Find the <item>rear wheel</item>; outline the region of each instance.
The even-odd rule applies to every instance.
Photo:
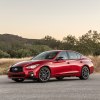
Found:
[[[18,79],[11,79],[14,80],[16,82],[23,82],[25,80],[20,78]]]
[[[60,77],[56,77],[57,80],[63,80],[64,77],[62,76]]]
[[[40,69],[39,76],[39,81],[42,82],[47,82],[50,78],[50,69],[47,67],[43,67]]]
[[[87,80],[89,77],[89,68],[86,66],[85,66],[82,68],[81,75],[79,78],[82,80]]]

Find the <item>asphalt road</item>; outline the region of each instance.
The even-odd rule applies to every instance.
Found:
[[[58,81],[55,79],[51,79],[49,82],[45,83],[40,83],[28,80],[22,83],[16,83],[11,80],[8,79],[7,76],[0,76],[0,100],[100,100],[100,74],[92,74],[89,79],[90,80],[80,80],[77,78],[66,78],[62,81]]]

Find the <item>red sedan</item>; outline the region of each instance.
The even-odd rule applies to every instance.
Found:
[[[51,50],[53,51],[48,51],[40,53],[40,54],[35,57],[34,57],[29,61],[25,61],[17,63],[11,66],[8,73],[8,77],[17,82],[22,82],[26,79],[29,79],[38,80],[42,82],[44,82],[48,81],[51,77],[55,77],[56,79],[61,80],[65,77],[69,77],[73,76],[78,77],[83,80],[84,80],[88,79],[90,74],[93,73],[94,67],[93,69],[93,64],[91,60],[91,59],[88,58],[77,52],[69,50]]]

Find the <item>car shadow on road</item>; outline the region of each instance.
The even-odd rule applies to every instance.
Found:
[[[85,80],[81,80],[78,78],[73,78],[69,79],[68,77],[68,79],[66,78],[62,80],[57,80],[53,78],[54,79],[51,79],[47,82],[41,82],[34,80],[26,80],[23,82],[19,83],[12,81],[12,80],[8,82],[8,83],[12,84],[10,83],[15,84],[13,83],[17,84],[21,84],[34,83],[39,83],[37,84],[42,83],[51,83],[55,82],[53,83],[57,82],[61,82],[59,83],[64,82],[69,82],[74,81],[72,82],[79,81],[83,81]],[[90,80],[89,78],[88,80]],[[87,81],[86,79],[85,81]]]

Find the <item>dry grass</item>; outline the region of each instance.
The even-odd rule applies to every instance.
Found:
[[[96,72],[100,72],[100,56],[97,57],[89,56],[92,60],[94,65],[95,71]]]
[[[0,75],[7,74],[7,71],[10,66],[15,63],[18,62],[31,59],[32,58],[28,58],[16,59],[17,58],[12,59],[8,58],[10,59],[2,58],[4,59],[0,59]],[[89,56],[89,58],[91,58],[94,64],[95,72],[100,72],[100,56],[98,57]]]

